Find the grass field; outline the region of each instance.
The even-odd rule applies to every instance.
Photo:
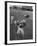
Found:
[[[16,32],[17,28],[17,26],[16,28],[13,22],[16,20],[17,22],[17,20],[21,21],[23,19],[27,20],[26,21],[26,26],[24,28],[24,38],[22,39],[32,39],[33,27],[33,12],[31,11],[25,11],[13,9],[11,9],[10,12],[10,16],[14,16],[14,18],[12,22],[12,24],[10,24],[10,40],[18,40]],[[29,15],[29,18],[25,18],[24,14],[25,15]],[[22,38],[18,39],[21,40],[21,39]],[[22,36],[22,35],[21,34],[21,36]]]

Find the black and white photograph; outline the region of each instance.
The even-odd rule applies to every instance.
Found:
[[[35,3],[25,3],[27,2],[22,3],[18,2],[20,3],[16,2],[7,2],[7,16],[6,14],[7,18],[6,17],[7,21],[7,31],[6,29],[7,33],[5,34],[7,34],[6,38],[7,36],[7,42],[8,44],[15,43],[13,44],[18,43],[28,43],[35,42],[35,15],[36,17],[35,12]]]
[[[34,37],[32,36],[33,30],[33,18],[32,14],[33,16],[33,11],[32,6],[20,6],[22,7],[18,6],[13,6],[11,7],[10,8],[10,40],[21,40],[28,39],[32,39]]]

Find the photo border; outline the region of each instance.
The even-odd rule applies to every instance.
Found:
[[[32,43],[36,43],[36,3],[30,2],[23,2],[11,1],[5,1],[5,44],[7,45],[18,44],[27,44]],[[8,44],[7,41],[7,3],[19,3],[30,4],[35,4],[35,42],[31,42],[25,43],[14,43]]]

